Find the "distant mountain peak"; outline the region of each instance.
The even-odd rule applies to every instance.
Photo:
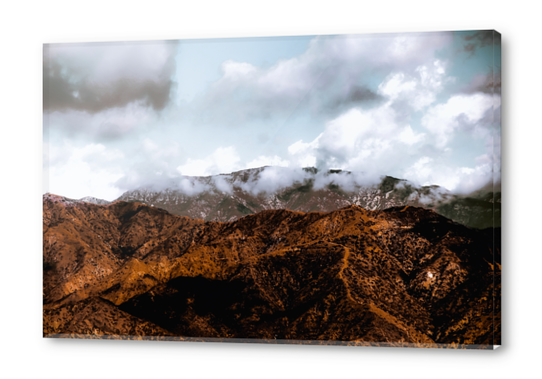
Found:
[[[393,207],[415,206],[433,210],[442,215],[465,225],[478,228],[496,227],[500,226],[500,194],[481,190],[466,196],[454,195],[444,188],[436,185],[419,186],[407,180],[385,175],[378,178],[366,178],[363,174],[338,169],[320,170],[314,167],[294,169],[285,167],[265,166],[216,175],[185,177],[175,184],[165,188],[144,187],[126,192],[114,201],[138,202],[162,209],[176,215],[209,221],[234,221],[247,215],[273,209],[285,209],[304,212],[329,212],[351,205],[356,205],[368,210],[382,210]],[[48,193],[43,196],[48,197],[54,202],[61,202],[69,206],[79,203],[89,203],[101,205],[109,205],[113,202],[89,196],[76,200]]]
[[[109,201],[105,200],[90,196],[87,196],[80,199],[78,200],[80,201],[88,203],[91,203],[99,205],[107,205],[111,203],[111,201]]]
[[[82,202],[86,203],[90,203],[100,205],[107,205],[113,202],[109,201],[90,196],[84,197],[80,199],[74,199],[63,196],[50,193],[45,193],[43,196],[43,200],[47,199],[53,202],[57,202],[62,203],[65,205],[74,205]]]
[[[164,209],[173,214],[206,220],[223,221],[233,221],[247,215],[271,209],[285,209],[304,212],[329,212],[351,205],[355,205],[370,210],[382,210],[390,207],[408,205],[428,207],[434,207],[450,198],[449,192],[439,186],[419,187],[404,179],[400,179],[389,176],[379,178],[368,178],[361,174],[339,169],[320,170],[314,167],[308,167],[296,169],[290,168],[268,166],[237,171],[233,173],[202,177],[187,177],[180,182],[177,188],[141,188],[126,192],[116,200],[131,201],[138,201]]]

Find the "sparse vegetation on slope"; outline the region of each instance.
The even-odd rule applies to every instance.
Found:
[[[413,207],[396,207],[381,211],[369,211],[353,205],[333,212],[296,212],[285,210],[267,210],[246,216],[234,222],[208,222],[177,216],[140,203],[116,202],[107,206],[64,202],[48,196],[44,200],[44,280],[44,335],[60,335],[117,336],[135,335],[153,337],[260,339],[321,342],[410,344],[432,347],[460,344],[489,348],[500,341],[500,242],[493,243],[493,234],[464,227],[429,210]],[[93,317],[83,316],[91,308]]]

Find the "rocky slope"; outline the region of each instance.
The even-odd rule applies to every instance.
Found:
[[[173,214],[212,221],[233,221],[244,216],[271,209],[288,209],[296,211],[309,212],[315,211],[328,212],[350,205],[357,205],[369,210],[385,209],[390,207],[408,205],[433,209],[444,216],[468,226],[482,228],[500,226],[500,192],[496,201],[492,201],[493,193],[488,191],[472,196],[455,196],[439,186],[427,186],[419,187],[408,181],[387,176],[378,181],[364,183],[352,173],[339,170],[320,172],[313,168],[304,169],[303,175],[297,174],[301,179],[291,183],[282,184],[281,179],[292,174],[290,170],[274,167],[244,170],[228,174],[206,177],[191,177],[184,183],[184,189],[172,189],[158,190],[142,189],[126,192],[116,200],[140,202],[164,209]]]
[[[47,195],[44,199],[44,335],[92,338],[129,338],[254,340],[361,344],[385,344],[390,346],[465,347],[491,348],[500,344],[500,234],[468,228],[451,221],[430,210],[408,206],[372,211],[353,205],[328,213],[267,210],[229,222],[210,222],[178,216],[140,203],[119,201],[103,206]]]

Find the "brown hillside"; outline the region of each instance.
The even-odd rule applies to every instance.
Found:
[[[411,344],[419,346],[455,346],[462,344],[478,347],[489,347],[500,344],[500,242],[495,243],[492,229],[481,231],[461,226],[429,210],[412,207],[391,208],[384,211],[368,211],[354,205],[329,213],[306,213],[283,210],[267,210],[229,222],[208,222],[172,215],[163,210],[136,203],[117,202],[105,206],[71,201],[51,194],[44,197],[44,335],[123,336],[130,335],[193,338],[259,339],[293,341],[337,341],[356,344],[370,343]]]

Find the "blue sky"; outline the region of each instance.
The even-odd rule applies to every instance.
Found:
[[[456,32],[256,38],[45,45],[44,51],[44,191],[75,198],[91,196],[112,200],[127,190],[174,183],[186,176],[211,175],[267,165],[293,168],[313,166],[323,169],[338,168],[360,173],[369,179],[389,174],[424,185],[436,184],[458,193],[473,191],[491,182],[494,172],[500,181],[500,40],[494,32]]]

